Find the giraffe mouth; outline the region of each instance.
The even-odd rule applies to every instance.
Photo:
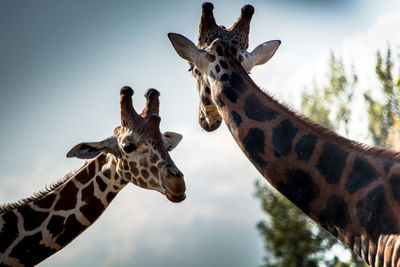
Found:
[[[200,126],[206,131],[209,132],[211,132],[217,129],[218,129],[221,124],[221,120],[218,120],[213,123],[212,124],[208,122],[205,118],[200,118],[199,121]]]
[[[165,193],[166,196],[169,201],[176,203],[182,202],[186,197],[186,194],[184,193],[181,195],[176,195],[172,193],[167,189]]]

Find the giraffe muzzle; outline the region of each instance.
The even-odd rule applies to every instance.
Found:
[[[209,123],[204,119],[205,120],[200,120],[200,123],[199,123],[202,128],[203,129],[208,132],[210,132],[214,131],[219,128],[219,125],[220,127],[222,121],[218,120],[211,124]]]
[[[184,192],[182,195],[178,196],[175,195],[170,192],[171,191],[166,190],[166,194],[165,194],[168,200],[172,202],[177,203],[181,202],[186,199],[186,195]]]
[[[186,197],[185,193],[186,189],[183,173],[173,164],[169,164],[165,167],[167,167],[166,171],[166,175],[163,182],[165,190],[166,190],[165,194],[168,200],[175,203],[183,201]]]
[[[210,132],[214,131],[220,127],[222,120],[217,110],[214,110],[206,112],[204,111],[200,108],[198,117],[198,121],[200,125],[205,131]]]

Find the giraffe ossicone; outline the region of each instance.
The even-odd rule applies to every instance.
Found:
[[[280,103],[257,86],[247,73],[255,66],[266,63],[274,54],[282,42],[275,40],[258,45],[252,52],[247,52],[249,28],[254,9],[249,4],[243,7],[240,17],[231,28],[227,29],[216,24],[212,11],[214,6],[210,3],[203,3],[197,46],[184,36],[174,33],[167,34],[177,53],[189,62],[192,73],[196,81],[200,98],[199,113],[199,122],[202,128],[208,131],[215,131],[223,119],[240,148],[262,175],[276,188],[311,218],[363,258],[370,266],[400,266],[400,153],[382,148],[370,147],[345,138],[303,116],[298,115],[290,109]]]
[[[161,133],[159,128],[160,124],[159,109],[159,91],[150,88],[145,95],[147,101],[142,113],[138,114],[133,107],[132,102],[133,89],[125,85],[120,91],[121,99],[121,125],[116,128],[112,136],[99,142],[87,142],[76,145],[68,152],[67,157],[76,157],[89,160],[77,171],[68,175],[58,182],[33,196],[14,203],[5,204],[0,207],[0,266],[33,266],[60,250],[68,244],[93,223],[102,213],[122,188],[131,183],[146,189],[156,190],[163,194],[172,202],[182,202],[185,198],[185,184],[183,175],[174,163],[168,152],[175,148],[182,139],[182,135],[172,132]]]

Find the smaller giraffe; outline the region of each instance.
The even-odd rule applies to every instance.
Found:
[[[68,175],[60,181],[31,197],[0,206],[0,266],[31,266],[37,264],[63,248],[96,221],[120,190],[130,182],[143,188],[158,191],[166,196],[171,202],[182,202],[185,198],[185,184],[183,175],[175,165],[168,152],[175,148],[182,139],[180,134],[169,132],[161,133],[159,127],[160,123],[159,110],[159,91],[150,88],[146,93],[146,106],[140,115],[133,109],[132,100],[133,90],[126,86],[121,89],[121,125],[114,130],[114,135],[100,142],[81,143],[75,146],[68,152],[67,157],[77,157],[83,159],[92,159],[74,173]]]

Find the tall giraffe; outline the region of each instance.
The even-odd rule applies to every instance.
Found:
[[[188,61],[196,81],[200,97],[199,124],[207,131],[212,131],[218,128],[223,119],[233,137],[241,149],[257,169],[269,182],[311,218],[363,258],[370,266],[400,266],[400,153],[375,147],[371,147],[345,138],[303,116],[297,114],[260,89],[247,74],[256,65],[266,63],[273,55],[280,45],[280,41],[271,41],[261,44],[251,52],[247,52],[249,27],[254,10],[253,6],[247,5],[242,8],[240,17],[230,29],[217,26],[212,11],[214,6],[210,3],[203,3],[198,46],[182,35],[170,33],[169,37],[175,49],[180,56]]]
[[[68,152],[67,157],[76,157],[90,160],[76,172],[68,175],[60,181],[31,197],[0,206],[0,266],[31,266],[37,264],[63,248],[91,225],[103,212],[121,189],[130,182],[143,188],[158,191],[166,196],[171,202],[179,202],[185,200],[185,184],[183,175],[175,165],[168,152],[175,148],[182,138],[180,134],[169,132],[161,133],[159,127],[160,123],[159,110],[159,91],[150,88],[146,93],[146,106],[140,115],[133,109],[132,100],[133,90],[126,86],[121,89],[121,125],[114,130],[114,135],[100,142],[81,143],[75,146]]]

